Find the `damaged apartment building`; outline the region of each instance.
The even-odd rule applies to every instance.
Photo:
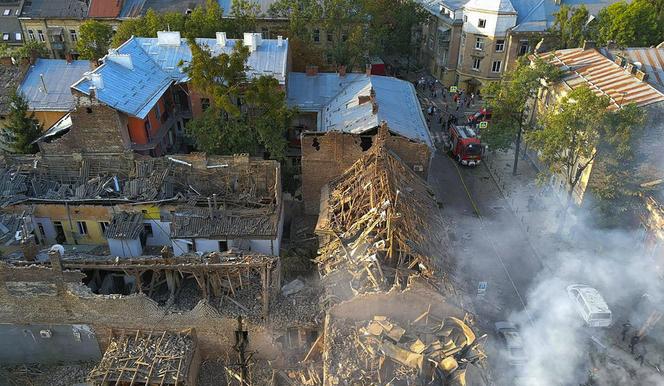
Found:
[[[28,216],[37,242],[41,245],[63,244],[66,248],[81,251],[108,250],[113,256],[136,257],[151,249],[168,246],[176,256],[191,252],[209,252],[239,249],[272,255],[279,255],[283,214],[279,163],[275,161],[251,159],[248,155],[226,156],[210,156],[200,153],[154,158],[128,153],[16,156],[5,156],[1,178],[4,212]]]
[[[141,154],[155,156],[176,152],[187,147],[184,135],[184,126],[190,119],[200,116],[211,104],[210,98],[197,92],[188,84],[189,76],[183,69],[192,61],[192,55],[186,39],[182,38],[179,31],[159,31],[156,38],[132,37],[116,49],[112,49],[100,60],[101,64],[72,85],[71,90],[75,103],[74,109],[48,129],[38,142],[41,152],[52,154],[67,154],[73,152],[113,152],[134,151]],[[216,32],[216,38],[197,38],[196,42],[216,55],[231,53],[236,44],[242,43],[250,48],[246,74],[249,78],[265,75],[274,77],[284,87],[289,66],[288,39],[262,39],[260,33],[245,33],[243,39],[228,39],[225,32]]]
[[[321,188],[329,181],[339,176],[371,148],[381,127],[387,128],[390,135],[385,145],[399,157],[422,178],[427,179],[430,162],[435,146],[415,90],[410,82],[394,78],[361,73],[347,73],[342,65],[337,73],[318,73],[317,68],[310,68],[307,73],[289,73],[288,103],[298,109],[298,115],[293,125],[299,138],[302,176],[302,192],[306,214],[317,215]]]

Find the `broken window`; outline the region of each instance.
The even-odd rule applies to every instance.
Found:
[[[219,241],[218,244],[218,250],[222,252],[227,251],[228,249],[228,242],[226,241]]]
[[[485,28],[486,26],[486,19],[478,19],[478,27],[481,28]]]
[[[208,98],[201,98],[200,102],[201,104],[202,111],[206,111],[210,106],[210,99]]]
[[[78,221],[77,224],[79,234],[83,235],[87,235],[88,233],[87,225],[85,221]]]

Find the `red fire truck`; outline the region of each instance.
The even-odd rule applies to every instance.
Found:
[[[455,160],[462,165],[473,166],[479,165],[484,154],[486,146],[482,144],[475,130],[469,126],[450,125],[449,134],[449,141],[451,149],[451,153]]]

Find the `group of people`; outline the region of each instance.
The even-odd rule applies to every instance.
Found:
[[[641,342],[641,338],[637,332],[631,337],[629,345],[630,350],[631,354],[635,356],[635,360],[640,362],[640,366],[643,366],[644,362],[645,356],[647,352],[645,345]],[[622,325],[622,333],[621,331],[622,341],[624,342],[628,333],[631,329],[631,325],[628,321]]]

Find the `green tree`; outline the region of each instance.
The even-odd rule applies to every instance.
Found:
[[[11,153],[31,154],[37,152],[37,145],[30,144],[42,134],[42,129],[41,125],[32,112],[28,111],[28,103],[18,92],[14,92],[11,96],[10,101],[11,108],[6,120],[3,135],[3,141],[8,149]]]
[[[660,0],[635,0],[628,4],[623,1],[615,3],[601,10],[598,15],[596,34],[595,39],[598,43],[603,45],[612,40],[621,47],[645,47],[661,43],[664,39],[664,2]]]
[[[581,46],[584,40],[588,38],[587,25],[589,21],[589,12],[583,4],[579,7],[571,7],[567,5],[562,5],[559,10],[555,14],[555,20],[554,25],[551,30],[552,34],[556,37],[557,43],[557,47],[563,49]]]
[[[538,152],[540,160],[547,168],[549,172],[563,177],[567,190],[567,208],[571,204],[574,190],[583,176],[584,171],[597,159],[607,160],[613,157],[627,157],[631,149],[631,142],[642,123],[642,114],[635,106],[612,112],[607,109],[612,102],[605,96],[598,96],[586,86],[573,90],[559,100],[555,107],[544,113],[539,122],[542,129],[530,131],[526,135],[526,141]]]
[[[77,44],[77,50],[79,51],[81,59],[95,60],[104,56],[107,52],[110,45],[113,32],[110,25],[94,20],[87,20],[81,25],[80,29],[79,38]]]
[[[213,0],[206,0],[205,6],[197,6],[187,18],[185,21],[183,33],[185,37],[197,38],[201,37],[206,38],[213,38],[216,36],[216,32],[222,32],[227,30],[227,24],[223,18],[223,10],[217,1]]]
[[[515,159],[513,167],[513,174],[516,174],[522,132],[529,129],[531,125],[532,109],[539,90],[542,86],[541,81],[552,82],[558,79],[562,73],[555,66],[537,57],[531,64],[526,57],[520,57],[514,69],[506,71],[501,81],[492,83],[485,89],[485,97],[488,102],[488,106],[492,111],[492,119],[487,128],[482,130],[482,139],[488,144],[489,148],[497,150],[505,150],[515,144]]]
[[[192,120],[187,127],[188,132],[200,150],[218,154],[227,154],[241,152],[255,153],[259,144],[275,159],[283,158],[286,144],[285,135],[295,112],[287,107],[285,94],[275,78],[262,76],[249,81],[246,77],[246,61],[249,55],[248,47],[238,43],[230,54],[222,53],[215,57],[207,50],[197,45],[194,39],[189,38],[189,43],[192,53],[192,61],[184,69],[190,77],[192,86],[201,93],[210,97],[213,102],[211,107],[202,117]]]
[[[413,45],[411,41],[412,33],[413,28],[425,20],[427,13],[421,5],[412,0],[362,0],[364,10],[369,17],[369,35],[373,43],[373,50],[372,54],[380,55],[404,56],[408,57],[412,55],[412,51]]]
[[[231,35],[239,38],[243,37],[243,33],[248,32],[256,32],[257,18],[260,11],[258,4],[250,0],[233,0],[231,5],[230,16],[228,20],[227,30]]]

